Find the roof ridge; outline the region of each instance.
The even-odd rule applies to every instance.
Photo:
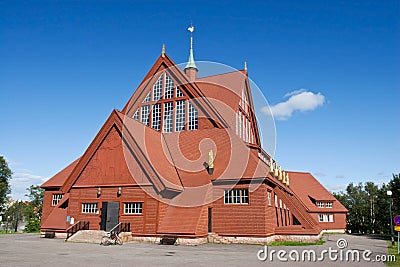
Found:
[[[206,76],[196,79],[195,83],[196,82],[199,81],[199,80],[213,77],[225,75],[232,74],[237,72],[244,73],[244,70],[237,70],[233,71],[224,73],[217,74]]]

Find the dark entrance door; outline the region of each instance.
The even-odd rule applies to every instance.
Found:
[[[119,209],[120,203],[118,202],[102,202],[101,217],[101,227],[100,225],[101,230],[109,231],[115,226],[119,223]]]
[[[212,231],[212,208],[208,208],[208,232],[211,233]]]

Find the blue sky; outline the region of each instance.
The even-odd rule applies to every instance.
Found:
[[[60,170],[83,153],[114,108],[122,108],[159,55],[162,43],[166,44],[167,53],[177,64],[186,61],[188,56],[188,34],[186,30],[191,21],[195,26],[195,59],[219,62],[241,70],[246,59],[250,77],[261,89],[270,104],[285,115],[276,120],[277,142],[276,158],[285,169],[311,172],[330,190],[342,190],[350,182],[372,181],[379,183],[390,181],[391,174],[400,172],[399,162],[400,68],[400,1],[388,1],[187,1],[1,1],[0,6],[0,103],[1,109],[0,154],[5,156],[14,172],[12,198],[22,198],[29,184],[39,184]],[[300,95],[311,101],[303,107],[291,97]]]

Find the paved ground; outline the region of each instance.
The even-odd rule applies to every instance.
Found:
[[[251,245],[238,245],[208,244],[197,246],[164,246],[147,243],[127,243],[122,246],[113,246],[105,247],[94,244],[75,243],[65,242],[59,239],[42,239],[36,234],[18,234],[14,235],[0,235],[0,266],[107,266],[231,266],[320,266],[322,262],[281,262],[277,259],[275,253],[272,263],[269,258],[265,261],[258,260],[256,253],[265,246]],[[288,253],[283,257],[288,259],[288,254],[293,250],[301,251],[306,249],[315,251],[318,257],[323,249],[338,249],[336,241],[341,238],[346,239],[348,245],[343,251],[350,249],[360,251],[360,258],[364,250],[371,250],[373,254],[368,257],[374,261],[376,255],[387,255],[387,241],[372,239],[365,237],[335,234],[323,237],[326,241],[325,245],[294,247],[268,247],[268,251],[282,249]],[[361,258],[360,262],[346,262],[338,260],[334,261],[329,260],[329,256],[325,254],[324,267],[333,266],[384,266],[383,263],[372,262],[365,262]]]

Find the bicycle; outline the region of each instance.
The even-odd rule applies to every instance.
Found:
[[[101,240],[100,245],[108,246],[109,245],[121,245],[123,244],[123,240],[122,239],[118,234],[114,233],[108,233],[107,235],[103,236]]]

